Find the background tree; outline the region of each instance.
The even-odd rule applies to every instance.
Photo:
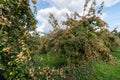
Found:
[[[63,25],[65,25],[69,28],[64,29],[60,29],[60,27],[58,23],[53,15],[50,15],[50,19],[52,20],[49,20],[53,27],[54,28],[52,32],[42,38],[43,40],[41,44],[45,44],[43,45],[41,45],[40,52],[40,53],[53,54],[61,54],[65,56],[65,64],[62,66],[66,66],[65,70],[66,72],[66,76],[68,77],[72,77],[73,79],[74,80],[81,80],[81,78],[82,76],[82,79],[86,79],[88,75],[90,75],[94,66],[94,62],[98,62],[101,60],[108,63],[109,62],[115,58],[110,54],[108,53],[111,51],[116,47],[120,45],[118,37],[114,35],[106,28],[108,25],[106,22],[101,19],[98,15],[101,15],[102,13],[103,6],[104,2],[102,3],[98,11],[96,9],[96,4],[95,0],[93,0],[93,1],[90,8],[89,7],[88,13],[84,13],[87,12],[86,9],[89,2],[89,0],[86,0],[86,2],[84,6],[84,11],[82,16],[80,15],[76,12],[70,16],[68,14],[67,20],[65,21],[63,21]]]

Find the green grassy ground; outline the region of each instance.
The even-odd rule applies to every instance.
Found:
[[[63,56],[60,54],[39,54],[34,56],[35,62],[38,64],[36,65],[43,66],[56,67],[63,67],[61,66],[65,64],[65,60],[64,56]]]
[[[115,48],[117,49],[113,52],[110,53],[117,58],[114,62],[113,60],[113,64],[115,65],[107,64],[104,62],[99,63],[101,64],[96,64],[95,66],[95,70],[94,77],[98,80],[120,80],[120,46],[119,48]]]
[[[98,65],[98,63],[96,64],[95,65],[95,69],[94,74],[95,80],[120,80],[120,46],[119,48],[115,48],[117,49],[113,52],[110,53],[117,58],[115,59],[117,60],[113,61],[113,64],[115,65],[110,64],[106,64],[106,63],[101,61]],[[60,54],[38,54],[40,55],[35,55],[34,58],[38,65],[41,66],[57,67],[60,67],[61,65],[61,68],[63,64],[64,66],[65,60],[64,56],[63,56]]]

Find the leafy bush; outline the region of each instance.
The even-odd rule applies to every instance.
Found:
[[[54,20],[49,22],[52,23],[54,30],[49,34],[41,38],[42,42],[43,43],[40,43],[45,45],[41,45],[40,52],[40,53],[44,53],[48,54],[53,53],[59,53],[64,55],[66,60],[68,74],[72,75],[74,79],[72,80],[76,79],[75,78],[79,80],[81,78],[77,78],[77,76],[82,76],[82,77],[86,75],[86,74],[89,75],[92,70],[94,66],[94,62],[98,62],[102,59],[103,61],[108,62],[114,58],[113,56],[109,54],[109,52],[119,45],[117,39],[119,39],[110,32],[110,31],[105,28],[106,27],[108,26],[106,22],[99,18],[101,17],[96,16],[95,8],[94,0],[92,4],[93,5],[94,5],[89,11],[88,14],[84,14],[84,16],[80,16],[79,14],[75,12],[73,15],[73,17],[68,16],[67,20],[62,23],[68,27],[65,30],[61,29],[59,29],[59,25],[54,22],[55,21],[56,21],[55,17],[52,15],[50,15],[51,20]],[[101,10],[103,6],[103,4],[102,2],[100,10],[98,10],[98,14],[101,14]],[[79,73],[78,69],[81,71],[79,72],[84,71],[78,75],[76,71]],[[78,20],[78,17],[79,18],[81,19]],[[83,64],[83,68],[82,66]],[[76,68],[77,70],[75,70]],[[83,77],[85,78],[87,77]],[[77,17],[77,20],[76,18]]]
[[[36,21],[34,18],[33,14],[29,6],[29,1],[19,0],[14,1],[12,0],[1,0],[0,3],[0,74],[2,77],[2,78],[0,77],[0,79],[5,80],[13,80],[20,79],[24,80],[28,78],[29,78],[28,73],[28,69],[30,66],[32,64],[29,64],[30,60],[30,54],[29,44],[26,42],[30,40],[30,35],[29,31],[33,31],[35,29]],[[28,64],[29,66],[27,66]]]

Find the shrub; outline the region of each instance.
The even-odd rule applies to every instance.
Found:
[[[58,54],[56,53],[64,54],[66,61],[68,74],[72,75],[74,79],[72,80],[76,79],[75,78],[79,80],[78,76],[81,76],[85,78],[87,77],[85,75],[87,74],[87,76],[90,74],[94,66],[94,62],[98,62],[102,59],[103,61],[107,62],[115,58],[108,53],[116,47],[118,46],[118,42],[116,36],[113,35],[110,31],[105,28],[107,25],[107,23],[103,21],[100,17],[96,16],[95,9],[95,7],[91,7],[90,12],[89,10],[88,14],[84,14],[84,16],[80,16],[79,14],[75,12],[72,17],[68,16],[67,20],[62,23],[68,27],[65,30],[61,29],[59,29],[59,25],[57,26],[52,27],[55,28],[51,33],[41,38],[43,44],[40,49],[41,52],[39,53],[47,53],[45,54],[54,53]],[[51,23],[56,25],[56,23],[54,23],[54,20],[56,20],[53,15],[50,15],[50,19],[52,16],[52,20]],[[101,14],[101,8],[103,7],[103,3],[99,11],[98,9],[98,13]],[[77,21],[74,17],[81,18],[78,20]],[[94,2],[94,0],[92,4],[93,5],[95,6]],[[79,74],[77,73],[82,72]],[[81,71],[78,71],[79,70]]]

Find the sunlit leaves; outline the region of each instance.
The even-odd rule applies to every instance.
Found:
[[[25,63],[29,62],[30,58],[30,51],[28,46],[27,41],[29,42],[30,38],[30,33],[29,33],[31,30],[34,31],[36,27],[35,28],[36,22],[36,21],[32,12],[30,8],[29,1],[30,0],[1,0],[0,3],[0,46],[1,44],[0,49],[0,64],[4,66],[4,73],[2,73],[0,72],[0,74],[4,75],[4,78],[8,79],[12,79],[18,72],[16,71],[20,71],[21,73],[14,79],[17,79],[17,77],[23,76],[28,73],[23,71],[25,71],[24,67],[25,68],[28,68],[24,66],[27,64]],[[1,72],[2,69],[0,69]],[[24,70],[22,70],[23,68]]]
[[[98,11],[96,11],[96,4],[95,0],[92,1],[91,7],[88,11],[88,13],[84,13],[83,15],[83,16],[80,15],[76,12],[71,16],[67,14],[67,20],[65,21],[63,21],[63,26],[64,24],[67,28],[64,30],[59,28],[58,23],[53,15],[50,15],[50,20],[48,21],[52,24],[54,31],[53,31],[49,34],[42,37],[41,42],[42,45],[40,49],[40,53],[58,53],[63,54],[65,55],[67,67],[69,66],[69,69],[67,70],[71,69],[71,73],[74,73],[71,75],[78,77],[76,76],[80,76],[82,73],[86,74],[81,76],[85,76],[86,79],[90,69],[91,72],[93,68],[93,62],[98,62],[101,60],[108,62],[112,60],[113,58],[109,53],[111,49],[118,46],[117,43],[115,36],[107,29],[106,30],[107,23],[104,21],[98,16],[96,15],[101,15],[101,10],[102,12],[104,1],[101,5]],[[82,71],[80,75],[76,74],[78,72],[76,71],[75,73],[73,67],[81,69],[80,67],[83,67],[83,73]],[[84,12],[87,10],[87,7],[90,0],[86,0],[86,2],[84,6]],[[113,39],[110,39],[110,35],[111,37]],[[77,75],[74,75],[75,74]]]

